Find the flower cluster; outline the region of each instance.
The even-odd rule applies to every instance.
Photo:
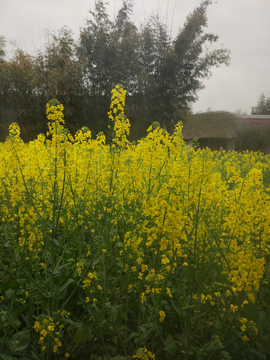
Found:
[[[54,320],[49,316],[43,314],[39,316],[35,322],[34,326],[34,330],[39,334],[39,339],[38,343],[39,343],[41,347],[41,351],[44,352],[48,346],[50,338],[53,342],[53,353],[57,353],[62,345],[61,339],[63,336],[63,330],[65,326],[64,318],[69,318],[70,314],[66,311],[62,310],[57,319],[58,320]]]
[[[136,354],[132,357],[135,359],[139,359],[146,360],[155,359],[155,355],[151,353],[152,352],[148,350],[144,347],[145,348],[139,348],[136,352]]]
[[[122,85],[118,83],[112,91],[111,103],[110,108],[111,109],[108,114],[109,119],[114,122],[113,136],[113,140],[115,144],[122,147],[127,146],[129,142],[126,135],[129,135],[130,124],[124,113],[125,103],[126,90],[124,90]]]

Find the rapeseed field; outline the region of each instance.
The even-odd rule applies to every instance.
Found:
[[[270,223],[270,157],[260,153],[214,152],[207,149],[187,149],[181,135],[182,125],[178,124],[171,136],[155,122],[148,130],[148,136],[134,145],[128,141],[130,124],[124,113],[125,103],[125,92],[121,85],[112,90],[112,99],[109,111],[111,143],[101,133],[93,140],[89,128],[82,128],[73,137],[64,126],[63,107],[56,99],[47,103],[48,133],[27,144],[20,139],[20,130],[17,124],[11,124],[8,138],[0,146],[0,358],[5,360],[14,359],[143,359],[270,359],[269,332],[270,311],[269,300]]]

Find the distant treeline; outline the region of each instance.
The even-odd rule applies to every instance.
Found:
[[[229,63],[229,51],[225,49],[206,50],[210,44],[218,40],[218,36],[204,32],[207,22],[206,10],[212,1],[203,1],[187,18],[175,39],[171,39],[166,27],[158,17],[151,17],[138,29],[131,20],[132,8],[132,0],[125,0],[115,17],[114,22],[110,20],[103,1],[97,0],[91,14],[91,18],[80,31],[79,39],[75,41],[71,30],[66,27],[57,32],[48,32],[44,51],[38,51],[34,57],[17,48],[12,57],[6,60],[5,53],[5,39],[0,36],[0,141],[4,141],[8,133],[9,123],[17,122],[21,128],[22,138],[26,141],[34,139],[38,133],[47,133],[46,104],[52,98],[58,99],[64,106],[66,125],[72,133],[83,126],[90,128],[94,136],[101,131],[106,133],[111,92],[116,84],[121,83],[127,91],[126,112],[132,125],[131,135],[132,141],[145,135],[145,130],[151,122],[158,121],[169,130],[189,112],[189,104],[197,99],[197,92],[203,87],[202,79],[211,75],[211,67]]]

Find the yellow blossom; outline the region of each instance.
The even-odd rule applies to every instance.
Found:
[[[246,325],[244,324],[239,328],[244,332],[246,329]]]
[[[234,313],[238,311],[238,306],[234,306],[232,303],[230,306],[230,308]]]
[[[144,291],[141,295],[141,303],[145,302],[146,300],[145,292]]]
[[[164,311],[161,310],[159,313],[160,316],[159,321],[162,322],[163,322],[164,319],[166,315]]]

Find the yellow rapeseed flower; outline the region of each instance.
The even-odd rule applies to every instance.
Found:
[[[162,322],[164,321],[162,320],[164,320],[166,315],[164,311],[161,310],[159,313],[160,316],[159,321]]]

